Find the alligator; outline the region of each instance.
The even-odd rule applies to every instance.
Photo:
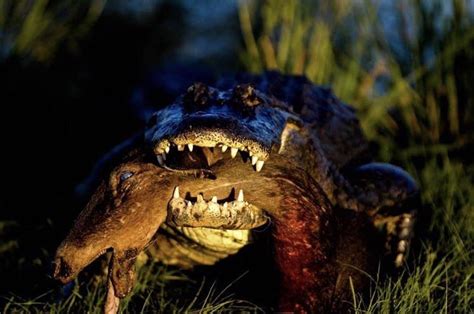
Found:
[[[234,254],[254,241],[255,230],[270,233],[273,256],[272,261],[278,283],[276,310],[298,312],[339,312],[351,297],[349,282],[354,287],[364,287],[367,283],[367,273],[375,273],[381,259],[387,268],[400,268],[405,262],[413,232],[418,205],[419,187],[409,174],[400,168],[390,164],[374,162],[354,109],[337,99],[329,88],[316,86],[305,77],[269,71],[262,74],[240,74],[219,80],[212,84],[194,83],[170,104],[159,104],[142,132],[116,150],[114,160],[104,173],[88,203],[57,250],[54,262],[54,277],[63,283],[70,282],[87,265],[109,250],[113,252],[110,260],[105,311],[112,314],[118,310],[120,300],[130,292],[134,284],[135,264],[138,255],[144,251],[163,263],[188,269],[200,265],[211,265]]]

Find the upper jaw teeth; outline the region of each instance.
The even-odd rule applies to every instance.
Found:
[[[191,143],[185,144],[176,144],[167,142],[160,144],[160,149],[158,149],[156,157],[158,162],[160,166],[165,166],[165,162],[167,158],[166,154],[170,153],[171,145],[175,145],[178,151],[184,151],[187,147],[191,153],[193,150],[195,145]],[[246,151],[251,158],[251,162],[252,166],[255,166],[255,170],[259,173],[262,169],[265,161],[262,157],[257,156],[257,153],[253,152],[249,149],[239,149],[242,151]],[[239,148],[234,147],[230,147],[230,153],[232,158],[236,158]],[[223,144],[218,146],[220,146],[223,153],[227,151],[230,146]]]
[[[252,165],[255,165],[257,162],[258,161],[258,157],[256,156],[252,156]]]
[[[262,160],[258,160],[256,163],[256,171],[259,172],[262,170],[264,163],[264,161]]]

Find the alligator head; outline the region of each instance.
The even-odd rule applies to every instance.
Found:
[[[229,149],[231,157],[235,157],[239,151],[244,157],[250,159],[256,170],[260,171],[274,148],[281,145],[281,136],[288,118],[292,116],[289,112],[277,108],[278,101],[256,90],[249,84],[237,85],[233,90],[221,91],[197,82],[187,89],[187,93],[181,97],[178,101],[153,115],[149,122],[150,126],[145,135],[161,165],[182,167],[184,162],[179,152],[183,152],[186,146],[194,155],[192,160],[205,160],[206,164],[201,166],[208,167],[220,160],[225,158],[224,153]]]

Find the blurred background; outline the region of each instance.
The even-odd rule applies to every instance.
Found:
[[[132,104],[134,88],[164,77],[156,73],[173,72],[187,77],[216,76],[237,71],[260,72],[267,69],[277,69],[285,73],[304,74],[315,83],[330,86],[338,97],[357,108],[360,121],[378,159],[402,166],[414,176],[422,187],[423,210],[416,246],[402,276],[397,278],[376,277],[368,298],[354,291],[353,307],[356,312],[471,312],[474,307],[473,257],[474,221],[474,90],[471,86],[474,76],[474,0],[408,0],[266,1],[62,0],[0,0],[0,124],[2,175],[0,198],[0,312],[100,311],[104,287],[95,276],[86,276],[64,291],[48,277],[51,257],[82,206],[74,194],[75,187],[88,175],[96,161],[111,148],[142,128],[143,122]],[[162,312],[187,310],[216,311],[226,309],[260,310],[253,300],[244,301],[227,286],[222,286],[163,266],[148,263],[139,273],[139,282],[132,297],[126,299],[124,311]],[[172,293],[182,282],[196,288],[183,297]]]

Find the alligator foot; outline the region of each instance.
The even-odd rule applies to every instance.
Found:
[[[414,213],[405,213],[400,215],[398,220],[396,224],[396,234],[394,238],[393,245],[390,252],[393,252],[394,260],[394,265],[398,268],[402,266],[408,256],[410,245],[411,240],[413,236],[413,231],[415,219]]]
[[[388,164],[378,163],[371,163],[360,166],[349,173],[349,179],[354,184],[355,190],[360,192],[357,201],[360,205],[372,218],[375,226],[381,231],[385,240],[385,255],[390,261],[395,268],[400,268],[404,263],[408,255],[410,243],[413,236],[413,231],[417,210],[419,207],[419,190],[414,180],[404,171],[400,168]]]

